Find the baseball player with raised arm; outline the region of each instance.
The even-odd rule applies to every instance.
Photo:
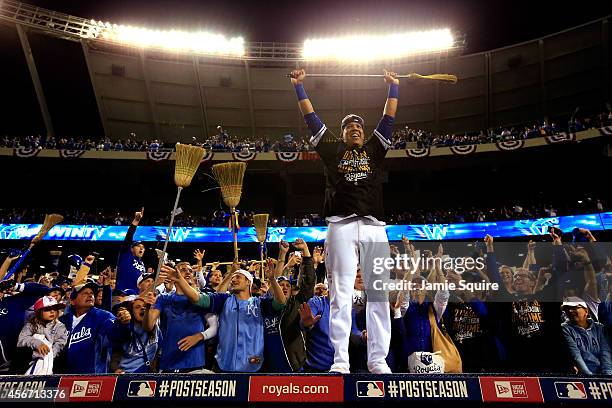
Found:
[[[364,121],[359,115],[349,114],[341,121],[341,140],[331,143],[325,141],[332,134],[317,116],[303,86],[306,72],[301,69],[291,72],[291,81],[295,88],[300,108],[312,136],[310,140],[324,163],[326,182],[324,214],[328,223],[328,230],[325,244],[327,273],[330,298],[330,325],[329,332],[334,351],[334,363],[329,371],[340,373],[349,373],[350,369],[348,348],[351,329],[352,294],[357,270],[360,263],[367,286],[372,277],[370,265],[375,257],[389,257],[388,243],[383,221],[382,186],[382,166],[387,149],[391,146],[392,127],[398,104],[399,82],[395,73],[384,70],[384,81],[390,86],[383,116],[369,140],[365,140]],[[366,313],[368,368],[373,374],[391,373],[385,359],[388,352],[390,340],[390,313],[386,295],[378,299],[368,298]]]

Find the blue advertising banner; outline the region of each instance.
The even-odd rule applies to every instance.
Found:
[[[586,228],[593,231],[608,230],[612,229],[612,212],[605,213],[521,220],[471,223],[449,224],[386,225],[387,234],[390,241],[400,241],[403,235],[412,241],[425,240],[447,240],[480,239],[487,234],[497,238],[546,235],[549,227],[554,226],[570,233],[575,227]],[[100,225],[56,225],[48,233],[44,240],[69,241],[122,241],[127,233],[128,226]],[[173,227],[171,234],[170,241],[191,243],[204,242],[233,242],[232,233],[225,227]],[[268,227],[268,242],[278,242],[282,239],[291,242],[301,238],[308,242],[324,242],[327,227]],[[40,224],[0,224],[0,240],[28,240],[34,237],[40,228]],[[135,233],[135,240],[151,242],[164,240],[167,228],[163,226],[140,226]],[[238,242],[258,242],[255,228],[249,227],[238,230]]]
[[[200,375],[186,374],[158,375],[153,374],[145,375],[124,374],[118,377],[113,400],[135,401],[162,400],[183,401],[187,400],[210,401],[243,402],[248,400],[249,388],[249,374]]]
[[[561,402],[566,403],[579,402],[591,404],[599,403],[608,404],[612,404],[612,378],[540,378],[539,380],[545,402]]]
[[[372,375],[366,374],[345,376],[344,382],[345,390],[345,401],[407,401],[446,400],[481,401],[481,393],[478,377],[444,375],[440,376],[388,375]]]

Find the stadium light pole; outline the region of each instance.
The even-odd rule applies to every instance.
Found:
[[[37,98],[45,126],[46,127],[47,137],[55,137],[51,118],[46,100],[31,48],[26,33],[20,24],[15,24],[22,49],[23,50]]]

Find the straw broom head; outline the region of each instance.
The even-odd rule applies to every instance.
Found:
[[[192,179],[196,172],[205,154],[205,149],[195,146],[177,143],[176,148],[175,170],[174,179],[176,186],[181,188],[188,187],[191,183]]]
[[[257,235],[258,242],[265,242],[267,235],[267,228],[268,224],[269,214],[254,214],[253,219]]]
[[[409,79],[417,80],[430,81],[445,82],[454,84],[457,83],[457,76],[450,74],[443,74],[421,75],[416,73],[407,74]]]
[[[56,214],[46,214],[43,224],[37,235],[32,239],[31,243],[33,244],[37,243],[42,240],[47,233],[48,233],[51,228],[57,224],[62,222],[64,218],[62,215]]]
[[[244,175],[246,168],[246,163],[242,162],[230,162],[213,165],[212,168],[212,172],[215,178],[221,187],[221,191],[224,203],[231,208],[237,207],[240,201]]]

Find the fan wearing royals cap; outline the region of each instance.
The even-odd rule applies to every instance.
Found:
[[[301,69],[292,72],[291,81],[295,88],[300,108],[312,136],[310,141],[324,163],[326,182],[324,214],[328,223],[326,242],[326,260],[330,297],[330,320],[329,335],[335,351],[331,372],[350,373],[348,345],[351,328],[352,294],[358,264],[362,265],[367,289],[370,277],[370,270],[374,257],[389,258],[388,241],[383,222],[382,187],[383,172],[382,167],[387,150],[391,146],[392,128],[398,104],[399,82],[395,73],[384,70],[384,80],[390,87],[382,117],[369,140],[365,140],[364,119],[351,113],[341,121],[341,141],[334,143],[325,142],[332,134],[317,116],[304,89],[305,70]],[[373,299],[377,294],[370,290],[366,310],[368,369],[375,374],[391,372],[385,360],[389,350],[391,322],[386,295],[380,299]]]

